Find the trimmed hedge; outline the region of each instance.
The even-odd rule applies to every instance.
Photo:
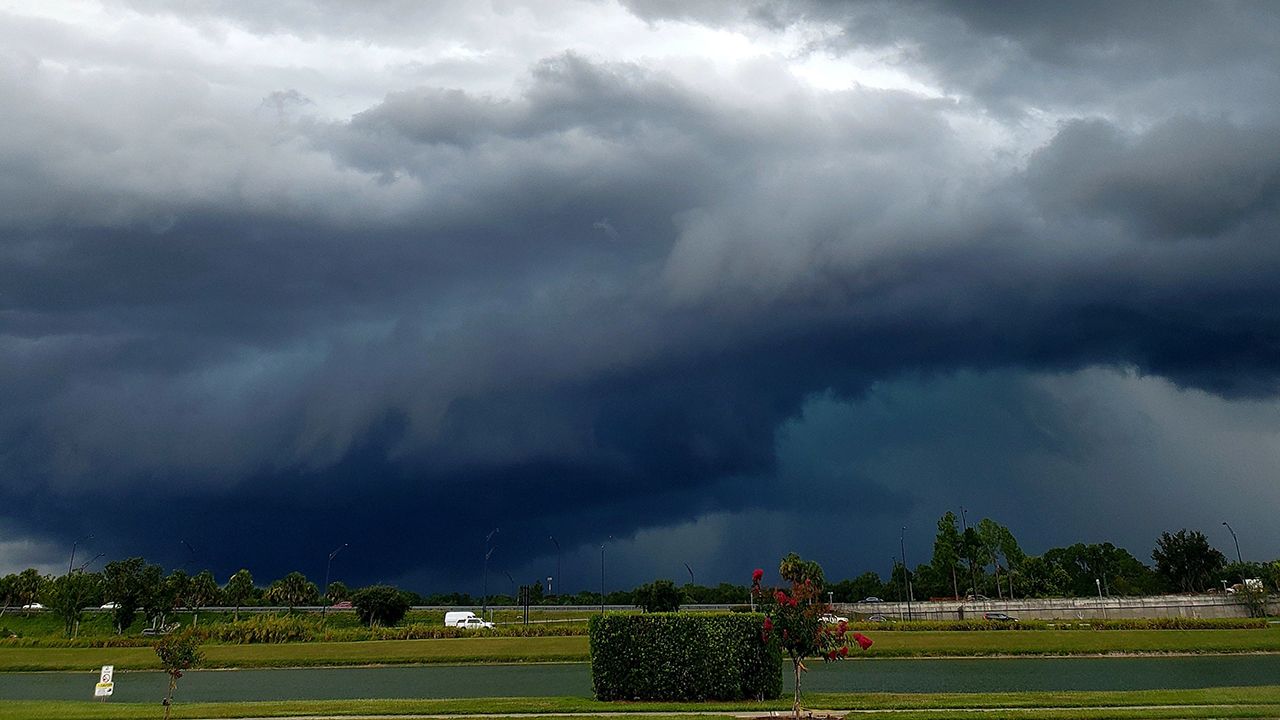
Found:
[[[781,652],[776,642],[765,642],[762,637],[764,615],[756,613],[674,613],[593,616],[588,623],[593,685],[597,700],[648,700],[681,701],[776,699],[782,694]]]

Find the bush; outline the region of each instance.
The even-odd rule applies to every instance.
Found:
[[[781,653],[776,643],[765,643],[762,634],[764,615],[727,613],[707,614],[658,613],[642,615],[608,615],[591,617],[589,627],[593,687],[598,700],[654,700],[681,701],[775,699],[781,694]]]
[[[393,586],[385,585],[375,585],[358,590],[352,596],[352,602],[362,623],[369,627],[384,626],[388,627],[396,625],[403,618],[410,608],[410,604],[401,591]]]

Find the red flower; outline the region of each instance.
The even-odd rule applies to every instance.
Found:
[[[873,643],[871,639],[860,633],[854,633],[853,638],[862,649],[865,650],[871,647]]]
[[[764,571],[758,568],[753,571],[752,576],[753,583],[759,583],[763,577]]]
[[[829,651],[826,656],[828,660],[835,660],[836,656],[836,652],[834,651]]]
[[[839,656],[844,657],[848,655],[849,650],[847,646],[841,646],[839,649]]]
[[[775,601],[780,605],[787,605],[789,600],[785,592],[779,590],[775,592]]]
[[[763,627],[766,632],[772,631],[773,626],[773,622],[772,624],[770,617],[765,617]]]

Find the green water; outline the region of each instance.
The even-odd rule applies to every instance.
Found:
[[[1076,690],[1124,690],[1280,684],[1280,655],[1137,658],[1034,658],[863,660],[817,666],[804,677],[807,692],[981,692]],[[486,697],[517,696],[591,696],[589,665],[579,664],[436,666],[215,671],[192,671],[180,680],[177,699],[185,702],[204,701],[315,699]],[[0,699],[85,699],[91,697],[97,673],[0,673]],[[114,701],[158,702],[165,692],[167,676],[158,672],[117,672]]]

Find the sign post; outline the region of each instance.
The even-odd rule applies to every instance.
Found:
[[[104,665],[101,670],[99,682],[95,686],[94,697],[100,698],[104,701],[113,694],[114,684],[113,679],[114,665]]]

